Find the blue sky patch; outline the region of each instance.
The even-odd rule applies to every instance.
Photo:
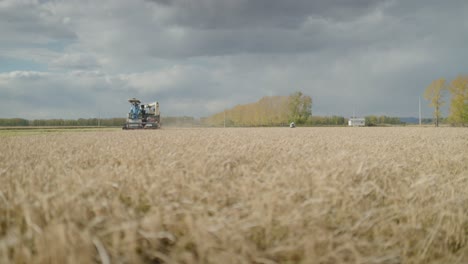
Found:
[[[13,58],[2,56],[0,56],[0,72],[22,71],[46,71],[47,69],[47,65],[45,64],[38,63],[28,60],[24,60]]]

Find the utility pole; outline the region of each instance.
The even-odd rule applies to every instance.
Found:
[[[226,111],[224,108],[224,128],[226,128]]]
[[[421,99],[419,95],[419,123],[420,127],[422,125],[421,114],[421,100],[420,99]]]

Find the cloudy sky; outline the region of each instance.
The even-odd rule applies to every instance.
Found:
[[[317,115],[339,115],[350,116],[354,110],[358,115],[381,114],[396,116],[418,116],[418,98],[433,79],[444,77],[450,80],[459,74],[468,74],[468,1],[464,0],[242,0],[49,0],[0,0],[0,117],[53,118],[106,117],[123,117],[129,109],[127,98],[136,97],[144,101],[159,101],[163,115],[176,115],[205,116],[239,104],[249,103],[269,95],[287,95],[294,91],[302,91],[314,98],[313,112]],[[430,110],[423,101],[423,116],[431,116]]]

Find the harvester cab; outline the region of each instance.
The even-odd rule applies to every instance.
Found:
[[[159,103],[157,102],[146,104],[141,104],[141,101],[135,98],[127,100],[131,105],[130,110],[128,114],[126,123],[124,124],[123,129],[157,129],[161,127],[160,120]]]

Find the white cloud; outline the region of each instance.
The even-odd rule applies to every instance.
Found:
[[[91,69],[98,68],[99,65],[96,59],[93,55],[85,53],[66,53],[57,58],[53,59],[50,63],[50,67],[54,68],[65,69]]]
[[[40,78],[42,78],[49,75],[49,74],[45,72],[29,71],[11,71],[13,72],[0,73],[0,80],[6,81],[13,80],[36,80]]]

